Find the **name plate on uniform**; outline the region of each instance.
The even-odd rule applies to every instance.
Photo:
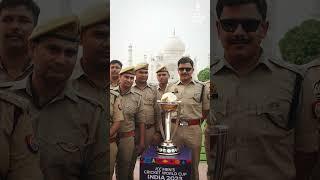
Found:
[[[180,149],[180,154],[172,156],[168,156],[158,155],[156,151],[156,147],[151,146],[141,155],[140,162],[140,179],[143,180],[191,180],[191,168],[192,170],[191,161],[192,157],[191,150],[188,148],[184,147]]]

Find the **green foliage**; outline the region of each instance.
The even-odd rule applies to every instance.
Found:
[[[206,81],[210,80],[210,70],[208,67],[204,69],[199,72],[197,76],[199,81],[205,82]]]
[[[320,55],[320,20],[311,19],[305,21],[300,25],[288,31],[284,36],[279,42],[279,45],[282,56],[283,59],[295,64],[301,65],[309,62],[315,59],[315,57]]]

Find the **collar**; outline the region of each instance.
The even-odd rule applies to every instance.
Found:
[[[212,65],[212,73],[215,74],[224,68],[229,69],[235,72],[235,71],[231,65],[228,62],[225,58],[217,58],[219,59],[215,59]],[[254,68],[256,68],[261,65],[265,66],[266,67],[271,71],[274,71],[275,69],[273,65],[272,65],[270,61],[266,56],[266,55],[263,50],[259,58],[257,66]]]
[[[132,88],[132,86],[128,92],[122,95],[121,95],[120,91],[120,87],[118,86],[112,89],[113,90],[117,92],[122,96],[127,95],[131,93],[135,93],[134,92]]]
[[[157,86],[158,91],[159,90],[162,90],[159,83]],[[162,89],[165,90],[168,85],[168,82],[165,87],[165,89]]]
[[[72,85],[71,81],[68,81],[65,88],[54,98],[50,101],[50,103],[55,101],[58,100],[62,99],[66,97],[74,101],[74,102],[78,102],[78,98],[76,93],[72,86]],[[28,96],[33,97],[31,81],[32,73],[25,78],[19,81],[14,82],[14,85],[9,89],[16,90],[25,90]]]
[[[151,88],[151,85],[147,83],[145,87],[143,89],[147,88],[147,87]],[[133,82],[135,83],[131,86],[134,87],[135,87],[139,89],[137,86],[136,82]]]
[[[195,84],[196,84],[196,82],[193,78],[188,84],[192,83]],[[182,83],[179,79],[176,84],[178,85],[182,84]]]
[[[26,73],[32,70],[34,65],[31,60],[31,58],[29,64],[25,67],[21,73],[17,78],[21,77],[22,76]],[[7,70],[4,66],[1,60],[1,56],[0,59],[0,69],[5,72],[7,73],[8,71]]]

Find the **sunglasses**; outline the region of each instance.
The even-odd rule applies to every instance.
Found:
[[[261,23],[261,20],[253,19],[221,19],[220,22],[222,29],[227,32],[235,32],[239,25],[240,23],[245,32],[256,32],[258,28]]]
[[[189,72],[193,69],[191,68],[179,68],[177,69],[181,72],[187,71],[185,72]]]

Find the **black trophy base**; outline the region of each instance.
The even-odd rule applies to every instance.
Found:
[[[179,150],[178,147],[171,142],[165,142],[161,143],[161,144],[157,146],[157,154],[161,155],[170,156],[176,155],[179,154]]]

